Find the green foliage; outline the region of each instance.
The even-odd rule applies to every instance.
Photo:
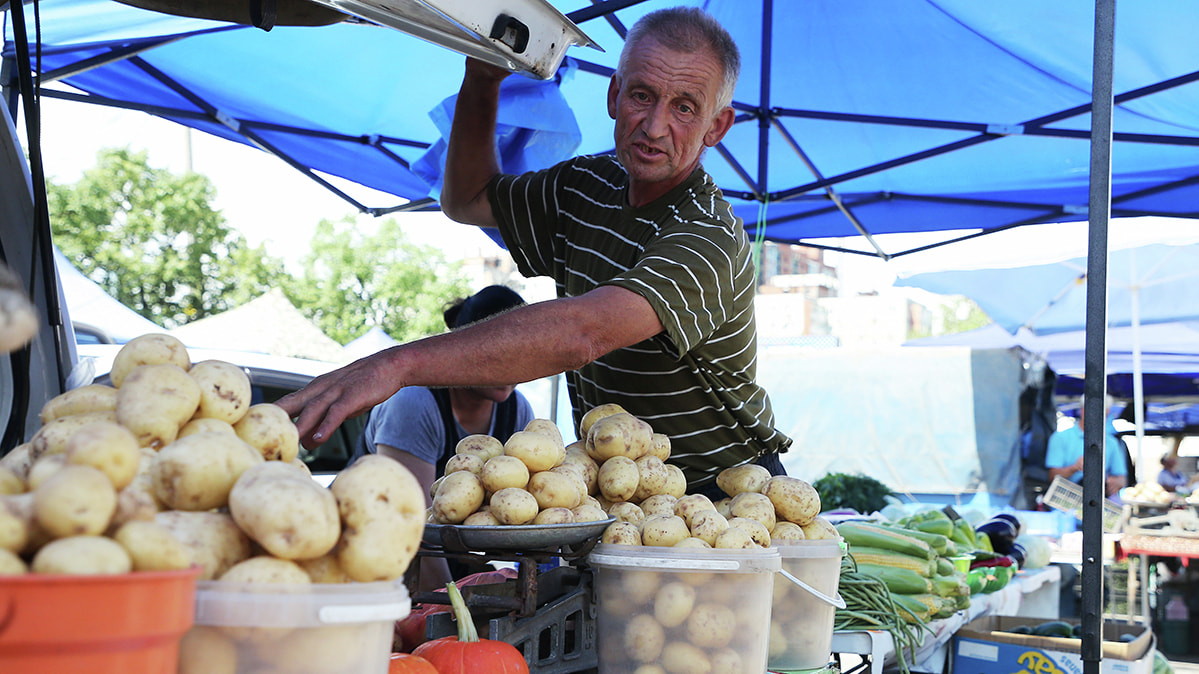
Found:
[[[956,297],[951,299],[944,304],[944,315],[943,334],[955,334],[980,328],[992,322],[983,310],[973,301],[964,297]]]
[[[394,219],[382,220],[374,234],[363,233],[352,216],[335,223],[323,219],[318,225],[312,243],[312,253],[303,260],[304,274],[303,283],[284,287],[287,297],[329,336],[344,344],[360,336],[372,327],[379,326],[392,337],[402,342],[446,331],[442,313],[447,303],[470,292],[457,264],[448,263],[438,249],[411,243]]]
[[[210,206],[216,191],[207,177],[193,173],[179,175],[149,166],[147,154],[111,148],[98,152],[98,162],[73,185],[48,184],[48,204],[55,243],[83,274],[99,284],[106,292],[150,320],[169,329],[237,306],[275,287],[284,276],[282,263],[266,254],[262,247],[250,247],[241,234],[228,227],[221,213]]]
[[[881,510],[887,505],[886,496],[892,494],[892,490],[880,481],[865,475],[850,475],[842,473],[830,473],[812,483],[820,497],[822,511],[846,508],[852,509],[862,514],[870,514]]]

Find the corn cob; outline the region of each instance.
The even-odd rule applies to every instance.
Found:
[[[858,563],[858,571],[879,578],[887,587],[890,592],[898,594],[925,594],[933,592],[934,588],[930,579],[911,569],[864,563]]]
[[[933,559],[937,554],[928,543],[898,531],[871,524],[860,522],[845,522],[836,525],[836,529],[850,546],[862,546],[893,551],[913,556]]]
[[[925,577],[932,577],[935,572],[935,563],[931,560],[877,548],[850,546],[849,553],[859,565],[866,564],[878,566],[885,566],[910,570],[915,572]]]
[[[914,530],[939,534],[949,538],[955,528],[953,522],[946,517],[937,517],[915,522],[906,527]]]
[[[943,534],[924,531],[920,529],[908,527],[901,527],[888,524],[876,524],[875,526],[903,535],[926,542],[939,555],[945,555],[948,548],[949,538]]]
[[[966,576],[958,572],[954,574],[942,575],[937,575],[932,578],[931,583],[933,590],[937,595],[945,597],[964,596],[970,596],[970,588],[966,582]]]
[[[909,595],[892,593],[891,597],[900,615],[908,623],[922,624],[927,623],[930,618],[932,611],[928,604],[918,599],[922,595]]]
[[[956,568],[951,560],[943,556],[940,556],[935,560],[937,565],[936,572],[939,575],[951,575],[957,572]]]

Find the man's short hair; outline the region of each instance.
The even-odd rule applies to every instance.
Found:
[[[673,7],[654,11],[641,18],[627,34],[624,47],[620,56],[617,72],[623,73],[632,47],[645,37],[652,37],[671,50],[687,53],[695,53],[709,49],[723,67],[723,81],[718,96],[715,112],[723,109],[731,103],[739,74],[740,64],[739,49],[729,33],[716,19],[701,9],[694,7]]]

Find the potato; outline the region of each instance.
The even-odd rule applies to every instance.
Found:
[[[621,501],[610,505],[607,511],[608,515],[614,517],[619,521],[630,522],[639,526],[641,521],[646,518],[646,514],[639,505],[631,502]]]
[[[546,472],[549,472],[563,475],[567,477],[574,486],[579,496],[579,505],[590,496],[584,473],[584,468],[576,464],[560,464]]]
[[[68,465],[47,479],[34,493],[34,514],[38,524],[53,538],[62,538],[70,536],[93,536],[102,534],[108,526],[116,507],[116,492],[106,475],[95,467],[79,465]]]
[[[641,546],[641,538],[640,529],[637,524],[624,521],[617,521],[607,526],[604,531],[601,537],[601,542],[607,544],[630,545]]]
[[[597,420],[591,427],[586,437],[586,448],[588,455],[601,464],[608,459],[618,456],[625,457],[635,461],[648,453],[652,441],[653,429],[648,423],[626,412],[619,412]]]
[[[598,485],[600,493],[606,498],[612,501],[620,501],[629,500],[635,492],[639,483],[640,475],[634,460],[624,456],[614,456],[604,461],[600,466],[598,477]]]
[[[552,439],[565,450],[565,442],[560,430],[554,422],[548,419],[540,418],[535,418],[528,423],[523,430],[529,432],[536,432],[541,433]]]
[[[518,431],[512,434],[504,445],[504,454],[518,458],[525,464],[531,474],[550,469],[559,463],[561,456],[559,449],[559,444],[545,434],[531,431]]]
[[[729,524],[726,518],[713,509],[693,512],[690,528],[691,535],[704,541],[709,545],[714,545],[718,535],[728,528]]]
[[[506,488],[514,488],[525,489],[530,479],[530,472],[527,465],[521,460],[514,456],[500,455],[486,460],[479,476],[485,489],[490,493],[494,493]]]
[[[166,528],[177,541],[187,550],[190,563],[202,567],[198,580],[216,580],[234,565],[249,558],[251,554],[250,540],[227,513],[211,511],[195,512],[173,510],[158,513],[153,521]]]
[[[32,528],[36,526],[33,513],[33,494],[0,496],[0,549],[16,554],[21,553],[30,541]]]
[[[229,637],[221,633],[218,628],[204,625],[195,625],[183,635],[179,645],[178,674],[236,674],[238,658],[235,644]]]
[[[243,369],[231,363],[219,360],[206,360],[193,364],[187,372],[197,383],[201,393],[197,416],[203,418],[212,418],[234,424],[244,417],[251,404],[252,389],[250,379]]]
[[[531,523],[535,525],[554,524],[558,525],[574,523],[574,518],[571,510],[563,507],[551,507],[540,511]]]
[[[662,460],[654,456],[645,455],[635,460],[639,473],[639,484],[632,498],[635,501],[643,501],[651,496],[663,493],[668,481],[669,477],[666,467]]]
[[[758,547],[749,532],[739,527],[730,526],[729,528],[718,534],[713,544],[713,548],[730,549],[746,549]]]
[[[715,506],[709,498],[702,494],[690,494],[676,500],[675,514],[684,519],[690,527],[691,518],[696,512],[704,510],[714,510]]]
[[[640,501],[639,505],[641,509],[647,516],[660,514],[669,515],[675,514],[675,508],[678,499],[673,496],[666,494],[657,494]]]
[[[312,583],[308,575],[296,562],[263,555],[244,560],[230,567],[218,580],[233,583],[255,583],[278,584],[307,585]]]
[[[462,470],[470,472],[476,475],[481,475],[484,462],[479,456],[467,454],[457,454],[447,459],[444,469],[444,474],[447,475]]]
[[[734,517],[728,520],[730,527],[736,527],[741,529],[748,533],[755,544],[761,547],[770,547],[770,530],[765,527],[760,521],[744,517]]]
[[[716,482],[718,487],[730,497],[734,497],[745,492],[751,492],[760,493],[765,484],[771,477],[769,470],[759,464],[745,464],[722,470],[717,476]]]
[[[821,515],[817,515],[807,524],[802,526],[805,538],[813,540],[832,540],[839,539],[840,535],[833,524]]]
[[[141,454],[137,438],[127,429],[114,421],[96,421],[80,427],[69,439],[66,446],[67,463],[75,465],[89,465],[102,471],[109,479],[115,489],[121,490],[131,483],[136,475],[141,461]]]
[[[333,584],[348,583],[352,581],[338,561],[336,554],[330,553],[314,559],[294,560],[308,575],[311,581],[318,584]]]
[[[542,510],[557,507],[568,509],[573,508],[578,505],[581,500],[581,495],[578,484],[567,475],[548,470],[532,474],[526,490],[536,498],[539,506]]]
[[[496,516],[492,510],[482,510],[482,509],[470,515],[460,523],[465,526],[499,526],[503,524]]]
[[[458,524],[482,505],[485,497],[485,490],[480,477],[467,471],[460,471],[446,476],[433,500],[432,507],[434,513],[442,522]]]
[[[490,435],[482,434],[473,434],[463,438],[456,444],[455,451],[456,455],[470,455],[477,456],[485,463],[493,457],[502,455],[504,451],[503,443]]]
[[[197,433],[177,440],[162,448],[150,469],[155,495],[167,508],[188,511],[202,511],[226,507],[231,488],[243,473],[251,467],[263,462],[262,455],[239,438],[220,433]],[[136,376],[136,372],[130,375],[131,379]]]
[[[369,629],[359,624],[332,625],[317,628],[292,630],[282,638],[269,640],[254,644],[252,658],[267,670],[254,669],[255,674],[315,674],[330,673],[355,674],[372,671],[379,657],[374,650],[377,636]]]
[[[490,499],[490,512],[496,521],[504,525],[522,525],[531,522],[537,515],[539,511],[538,501],[532,494],[522,488],[508,487],[495,492]]]
[[[115,412],[116,407],[117,391],[115,387],[102,384],[90,384],[63,392],[45,403],[40,412],[40,420],[43,426],[55,419],[84,413],[108,411]]]
[[[682,498],[686,493],[688,483],[684,474],[680,468],[672,464],[666,464],[666,468],[668,475],[667,482],[661,493],[673,496],[676,498]]]
[[[152,521],[130,521],[121,526],[113,535],[113,539],[123,547],[130,556],[133,571],[154,571],[187,569],[191,563],[189,552],[164,525]]]
[[[709,654],[710,663],[712,668],[710,674],[742,674],[743,670],[741,655],[739,651],[733,648],[722,648],[711,651]]]
[[[694,587],[682,582],[675,581],[663,584],[654,595],[653,604],[654,616],[663,627],[670,628],[679,626],[685,623],[694,607],[696,596],[696,591]]]
[[[588,494],[594,494],[598,488],[598,478],[599,464],[586,453],[583,441],[578,441],[566,447],[565,454],[561,465],[568,466],[574,466],[580,469]]]
[[[628,657],[637,662],[644,663],[656,661],[660,655],[665,642],[665,632],[662,626],[653,616],[646,614],[640,614],[633,617],[625,624],[623,634],[623,645]]]
[[[114,387],[120,388],[129,374],[137,367],[150,364],[173,364],[186,372],[190,367],[190,358],[184,345],[178,338],[165,334],[154,333],[139,336],[124,344],[114,358],[109,377]]]
[[[191,419],[199,406],[201,395],[199,385],[182,369],[173,364],[141,365],[128,374],[118,392],[116,415],[117,421],[136,435],[140,446],[158,448],[175,441],[181,426]]]
[[[638,666],[633,672],[633,674],[667,674],[665,669],[663,669],[658,663],[648,663]]]
[[[29,469],[33,461],[32,452],[32,444],[27,442],[19,445],[0,457],[0,466],[9,470],[14,474],[23,479],[27,479]]]
[[[821,509],[819,494],[810,484],[797,478],[782,475],[771,477],[762,488],[762,492],[774,503],[777,514],[787,520],[803,526],[809,524]]]
[[[688,642],[674,641],[664,646],[661,663],[668,674],[711,674],[711,665],[704,650]]]
[[[609,515],[596,505],[586,504],[581,504],[572,509],[573,520],[580,523],[585,522],[601,521],[608,519]]]
[[[791,540],[805,540],[806,536],[802,527],[792,522],[784,520],[778,521],[770,533],[772,541]]]
[[[55,419],[40,428],[33,436],[30,441],[30,452],[31,462],[46,456],[65,453],[67,442],[70,438],[80,427],[96,421],[117,421],[117,415],[115,411],[97,411],[68,416]]]
[[[125,523],[131,521],[152,521],[156,514],[165,509],[154,490],[153,479],[150,470],[158,454],[153,450],[142,448],[138,472],[131,483],[117,493],[117,506],[108,530],[109,535]]]
[[[55,474],[67,465],[67,458],[64,452],[44,456],[34,461],[29,471],[26,481],[27,487],[30,491],[34,491],[50,477]]]
[[[583,415],[580,422],[580,429],[579,437],[584,439],[588,436],[590,429],[595,422],[607,416],[627,411],[621,406],[614,403],[606,403],[594,407]]]
[[[27,490],[25,481],[23,477],[18,475],[11,469],[0,465],[0,495],[11,495],[25,493]]]
[[[652,546],[669,547],[690,536],[686,523],[682,518],[675,515],[657,515],[646,517],[640,525],[642,545]]]
[[[689,536],[675,544],[673,547],[680,548],[711,549],[712,545],[704,540],[693,536]]]
[[[331,492],[314,481],[307,472],[288,463],[265,461],[246,470],[232,487],[228,497],[229,511],[234,520],[245,533],[273,556],[287,560],[311,559],[323,556],[332,550],[340,537],[341,525],[337,501]]]
[[[776,521],[776,516],[774,504],[766,495],[755,492],[742,492],[733,497],[730,503],[730,511],[734,518],[741,517],[755,520],[761,523],[768,531],[774,528]]]
[[[414,475],[400,463],[384,456],[369,455],[361,458],[338,474],[330,488],[337,500],[343,525],[342,536],[337,549],[338,559],[348,575],[356,581],[394,580],[403,576],[421,543],[425,519],[425,505],[421,486]],[[458,472],[446,480],[459,475],[478,480],[472,473]],[[444,482],[438,496],[447,486]]]
[[[731,510],[731,498],[726,497],[713,502],[713,505],[718,512],[727,518],[733,517]],[[776,514],[776,520],[777,518],[777,512]]]
[[[176,439],[200,432],[213,432],[224,433],[236,436],[236,432],[231,424],[225,421],[219,419],[204,417],[194,417],[186,423],[180,428]]]
[[[289,462],[298,456],[299,446],[298,430],[285,410],[273,403],[260,403],[250,407],[242,418],[234,424],[235,431],[242,440],[258,450],[265,459]]]
[[[35,554],[30,568],[35,573],[86,575],[115,574],[129,573],[132,569],[132,563],[128,554],[122,546],[111,539],[102,536],[81,535],[62,538],[47,543]]]
[[[28,566],[25,563],[18,555],[0,547],[0,577],[4,576],[21,575],[29,572]]]
[[[650,447],[647,455],[654,456],[665,463],[671,454],[671,441],[668,435],[654,432],[651,437]]]
[[[706,648],[721,648],[729,644],[733,637],[737,626],[736,617],[733,611],[726,606],[713,603],[699,603],[692,611],[687,620],[685,632],[688,640],[694,645]]]

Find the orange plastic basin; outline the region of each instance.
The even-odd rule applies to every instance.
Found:
[[[34,574],[0,577],[0,671],[7,674],[173,674],[177,671],[179,640],[194,621],[198,567],[190,570],[85,576]]]

